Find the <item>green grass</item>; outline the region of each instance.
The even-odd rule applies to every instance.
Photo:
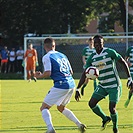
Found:
[[[40,109],[39,109],[43,100],[49,89],[53,84],[51,80],[39,80],[35,83],[33,80],[31,83],[27,83],[27,81],[21,80],[1,80],[0,83],[1,83],[0,100],[0,121],[1,119],[0,128],[0,132],[5,133],[44,133],[46,130],[46,126],[41,116]],[[80,102],[76,102],[73,95],[71,102],[66,106],[70,109],[71,109],[80,120],[81,122],[86,124],[87,125],[87,129],[86,133],[112,133],[112,122],[109,123],[107,128],[103,131],[100,131],[101,121],[101,119],[94,114],[90,109],[88,106],[88,100],[89,100],[92,93],[93,92],[92,81],[91,81],[86,88],[85,92],[85,96],[81,98]],[[119,113],[119,127],[120,133],[132,133],[133,131],[133,98],[127,109],[124,108],[124,103],[127,97],[128,91],[126,87],[126,80],[122,80],[123,86],[123,94],[120,101],[117,106],[117,109]],[[56,106],[53,106],[50,111],[51,111],[53,122],[54,125],[57,133],[78,133],[77,127],[74,123],[70,121],[57,111]],[[99,103],[107,115],[109,115],[108,106],[108,98],[105,99]],[[78,80],[76,80],[77,84]]]

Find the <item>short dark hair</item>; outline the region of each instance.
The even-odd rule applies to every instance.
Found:
[[[55,40],[53,38],[49,37],[50,38],[46,38],[44,41],[44,45],[49,48],[53,47],[54,45],[55,47]]]
[[[50,43],[54,42],[53,38],[49,38],[51,37],[47,38],[44,40],[44,43]]]
[[[103,36],[99,35],[95,35],[93,39],[99,38],[97,39],[103,39]]]
[[[89,41],[92,41],[93,39],[93,37],[91,37],[90,36]]]

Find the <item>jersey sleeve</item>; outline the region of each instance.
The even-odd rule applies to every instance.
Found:
[[[82,56],[85,56],[86,50],[86,48],[84,48],[82,52]]]
[[[85,68],[87,68],[92,65],[92,59],[93,55],[92,53],[89,57],[89,59],[88,57],[86,63]]]
[[[129,57],[130,57],[131,47],[129,47],[126,53],[126,56]]]
[[[42,58],[42,62],[44,67],[44,71],[51,71],[51,62],[49,56],[45,56]]]
[[[108,52],[111,58],[117,61],[118,60],[121,58],[122,58],[122,56],[114,50],[109,48],[107,52]]]

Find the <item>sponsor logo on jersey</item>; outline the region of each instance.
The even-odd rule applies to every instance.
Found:
[[[96,65],[94,66],[96,67],[100,70],[102,70],[106,65],[106,63],[104,62],[100,62]]]
[[[29,52],[28,57],[32,57],[33,55],[34,54],[30,53]]]

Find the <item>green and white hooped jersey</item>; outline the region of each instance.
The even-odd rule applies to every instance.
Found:
[[[120,84],[121,86],[121,82],[119,77],[118,74],[116,67],[116,61],[120,59],[121,57],[122,56],[115,51],[115,50],[109,48],[105,48],[105,46],[100,54],[94,53],[93,52],[87,60],[86,66],[84,67],[88,68],[89,66],[93,66],[97,67],[99,71],[99,75],[98,79],[99,81],[99,85],[103,87],[104,88],[110,88],[108,89],[117,88]]]
[[[130,68],[130,72],[132,76],[133,74],[133,46],[129,47],[129,48],[126,53],[126,56],[129,57],[129,60],[131,64]],[[133,76],[132,77],[133,79]]]
[[[88,48],[90,47],[88,46],[84,48],[82,52],[82,56],[85,56],[85,60],[87,60],[87,58],[96,50],[94,48],[90,49],[92,48]]]

